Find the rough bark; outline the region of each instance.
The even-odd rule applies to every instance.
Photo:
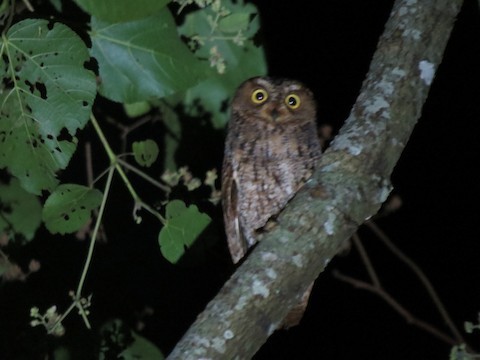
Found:
[[[275,227],[265,237],[207,306],[170,354],[168,359],[250,359],[277,327],[288,311],[298,300],[308,286],[323,270],[330,260],[363,222],[376,213],[391,191],[390,176],[420,115],[436,70],[439,65],[456,17],[462,4],[462,0],[397,0],[381,37],[359,96],[346,122],[321,159],[318,170],[279,216]]]

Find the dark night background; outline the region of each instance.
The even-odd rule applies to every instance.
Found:
[[[109,318],[120,317],[133,327],[146,305],[154,309],[153,315],[142,317],[146,328],[140,333],[168,353],[233,270],[224,243],[219,209],[207,208],[215,221],[205,237],[223,240],[203,248],[207,261],[185,261],[176,267],[161,259],[156,238],[159,226],[145,214],[143,226],[134,226],[131,220],[131,200],[121,195],[110,198],[105,222],[109,240],[107,244],[97,246],[93,266],[88,278],[85,293],[93,292],[92,319],[93,331],[86,331],[80,318],[73,313],[65,322],[68,336],[59,339],[47,338],[41,328],[28,328],[28,309],[35,304],[43,310],[55,303],[62,309],[69,305],[68,290],[75,288],[83,265],[87,243],[48,235],[44,230],[32,244],[15,250],[12,256],[23,266],[33,257],[42,261],[42,271],[31,276],[26,283],[5,283],[0,288],[0,359],[37,359],[38,354],[64,344],[74,351],[79,359],[88,359],[96,345],[98,327]],[[467,0],[460,14],[420,119],[393,175],[394,192],[404,200],[401,209],[377,222],[395,243],[423,269],[435,287],[457,326],[462,330],[465,319],[475,322],[480,311],[479,212],[480,102],[480,20],[477,1]],[[262,39],[265,45],[271,75],[294,78],[305,82],[317,96],[320,123],[330,124],[336,132],[341,126],[355,100],[394,1],[302,1],[256,0],[262,20]],[[408,323],[378,297],[335,280],[330,273],[334,269],[367,281],[368,277],[354,248],[349,252],[335,258],[317,280],[309,306],[301,325],[290,330],[276,332],[256,355],[254,359],[348,359],[357,358],[380,359],[447,359],[451,347]],[[399,261],[363,227],[359,233],[385,288],[414,315],[448,332],[427,294],[413,273]],[[222,157],[223,133],[192,123],[185,127],[183,143],[178,158],[200,176],[214,164],[219,166]],[[474,348],[479,349],[478,335],[465,337]],[[123,193],[120,182],[116,181],[112,194]],[[104,159],[103,150],[98,148],[98,158]],[[194,154],[200,155],[204,162],[197,162]]]

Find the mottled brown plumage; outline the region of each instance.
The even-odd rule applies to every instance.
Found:
[[[288,80],[261,77],[248,80],[239,87],[232,102],[232,112],[226,141],[222,179],[222,192],[225,223],[230,252],[234,263],[238,262],[256,241],[256,232],[261,230],[270,218],[278,214],[301,186],[312,174],[315,165],[321,154],[321,150],[315,123],[315,104],[311,92],[300,83]],[[296,102],[296,109],[286,105],[288,101]],[[264,96],[266,100],[251,99],[255,96]]]
[[[229,248],[233,262],[237,263],[257,241],[258,232],[262,231],[268,221],[277,215],[311,175],[321,152],[321,146],[317,135],[315,103],[311,92],[299,82],[289,80],[264,77],[258,77],[247,80],[239,87],[232,101],[232,111],[226,141],[222,177],[222,194],[225,225]],[[287,326],[296,325],[295,321],[291,321]]]

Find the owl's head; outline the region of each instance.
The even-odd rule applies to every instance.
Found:
[[[299,82],[280,78],[262,77],[255,77],[244,82],[238,89],[234,97],[232,104],[232,110],[257,120],[262,120],[275,123],[283,123],[303,121],[315,121],[315,102],[312,94],[309,89]]]

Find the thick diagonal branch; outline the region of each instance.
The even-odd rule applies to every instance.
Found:
[[[260,348],[308,286],[323,270],[330,259],[337,253],[344,243],[366,219],[375,214],[391,190],[389,178],[420,115],[436,70],[439,65],[456,17],[462,4],[462,0],[397,0],[394,5],[391,14],[380,39],[367,76],[355,105],[340,132],[321,159],[318,170],[279,216],[277,225],[259,244],[193,324],[170,355],[168,359],[249,359]]]

